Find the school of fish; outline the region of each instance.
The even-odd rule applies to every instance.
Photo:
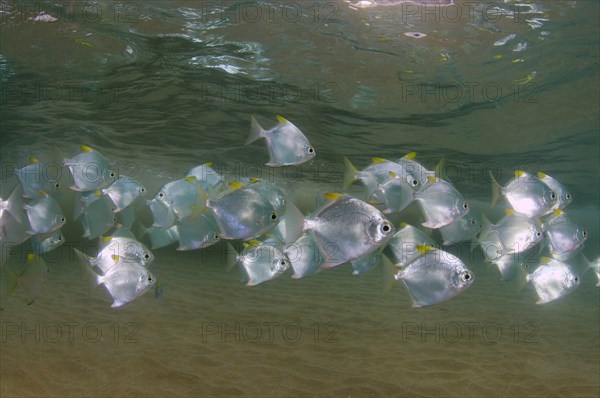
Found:
[[[429,171],[416,160],[414,151],[394,160],[373,158],[371,164],[359,170],[346,157],[344,181],[339,192],[327,192],[320,196],[313,211],[304,215],[276,183],[254,178],[228,182],[206,162],[190,169],[181,178],[166,183],[151,197],[142,183],[128,176],[119,176],[111,161],[89,146],[81,145],[78,153],[61,161],[70,174],[70,189],[76,195],[71,214],[62,199],[63,180],[48,172],[53,167],[30,155],[23,167],[13,170],[18,182],[6,199],[0,199],[0,241],[3,250],[0,276],[5,296],[21,285],[32,303],[39,295],[41,285],[47,270],[43,255],[66,243],[61,228],[68,222],[78,223],[85,239],[98,242],[92,254],[73,249],[74,254],[93,286],[102,285],[112,298],[112,307],[119,307],[136,299],[153,288],[158,299],[164,290],[150,269],[155,257],[150,250],[176,244],[179,251],[202,249],[221,241],[228,241],[230,255],[226,269],[237,265],[247,286],[255,286],[289,273],[293,279],[308,277],[328,268],[350,263],[356,276],[381,264],[388,289],[401,282],[415,307],[439,304],[456,296],[473,284],[475,277],[472,270],[458,257],[441,248],[465,241],[480,247],[486,261],[496,266],[502,280],[517,279],[532,286],[538,297],[537,304],[544,304],[564,297],[580,284],[581,279],[572,263],[577,256],[600,278],[599,260],[589,261],[580,253],[588,236],[586,229],[564,210],[572,201],[572,195],[558,180],[540,171],[535,175],[519,170],[502,187],[491,174],[493,207],[499,199],[506,202],[505,216],[493,223],[481,212],[475,211],[456,188],[444,178],[441,167]],[[281,116],[276,116],[277,124],[266,131],[252,116],[250,133],[245,145],[261,139],[266,140],[270,167],[296,166],[315,159],[316,151],[299,128]],[[398,213],[415,204],[422,214],[421,226],[392,222],[387,216]],[[345,193],[357,180],[365,187],[364,199]],[[536,265],[524,260],[533,249],[540,254]],[[152,222],[143,223],[139,215],[145,213]]]

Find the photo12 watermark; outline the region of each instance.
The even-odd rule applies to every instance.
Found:
[[[139,342],[139,334],[140,330],[139,325],[135,322],[84,322],[86,323],[57,321],[49,322],[20,322],[2,321],[0,324],[0,343],[60,343],[64,342],[73,343],[79,342],[86,343],[119,343],[130,344]]]
[[[302,324],[294,322],[285,323],[275,322],[248,322],[244,323],[236,322],[203,322],[201,326],[201,342],[206,343],[220,342],[219,343],[261,342],[273,344],[274,343],[311,343],[334,344],[339,342],[340,334],[340,327],[336,323],[328,322],[316,322],[309,324]]]
[[[516,343],[533,344],[539,343],[539,327],[535,322],[515,323],[507,325],[497,322],[472,322],[456,321],[454,322],[402,322],[400,330],[402,342],[437,343],[493,342],[503,341]]]

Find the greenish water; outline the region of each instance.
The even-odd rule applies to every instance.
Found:
[[[361,168],[374,156],[394,159],[412,150],[427,168],[445,157],[447,176],[474,206],[486,209],[490,199],[489,170],[505,183],[515,168],[545,172],[565,183],[575,198],[569,209],[591,232],[583,253],[590,258],[598,257],[600,184],[599,91],[599,4],[595,1],[477,2],[457,1],[450,7],[404,3],[375,7],[363,2],[337,0],[284,2],[250,1],[60,2],[0,1],[0,155],[3,199],[15,183],[10,171],[33,154],[43,160],[57,146],[64,155],[73,155],[80,144],[90,145],[118,164],[121,173],[141,179],[151,193],[197,164],[211,160],[229,179],[258,176],[278,182],[305,211],[312,207],[315,192],[341,189],[344,155]],[[406,292],[399,287],[382,296],[379,269],[354,279],[347,264],[300,281],[283,278],[251,289],[243,286],[236,271],[225,272],[218,250],[182,253],[170,246],[156,251],[155,273],[164,284],[166,293],[157,303],[149,294],[121,309],[112,309],[102,292],[89,297],[83,277],[69,255],[72,246],[86,243],[67,227],[69,243],[46,261],[50,266],[41,297],[28,307],[22,291],[2,300],[1,396],[344,396],[599,396],[599,296],[592,273],[583,274],[581,285],[568,298],[537,307],[533,292],[500,281],[496,269],[482,262],[480,252],[456,247],[476,275],[476,282],[461,295],[442,305],[412,310]],[[266,169],[268,154],[263,144],[244,145],[252,113],[265,127],[275,123],[274,114],[281,114],[303,130],[317,151],[316,160],[296,168]]]

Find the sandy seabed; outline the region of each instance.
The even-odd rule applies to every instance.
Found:
[[[122,308],[110,309],[110,300],[102,288],[90,295],[80,269],[72,261],[51,261],[41,297],[29,306],[21,290],[3,300],[1,313],[0,397],[154,397],[177,396],[212,397],[362,397],[427,396],[462,397],[503,396],[522,397],[599,396],[599,291],[590,273],[570,296],[549,305],[537,306],[531,289],[517,291],[514,284],[498,282],[498,271],[478,260],[470,265],[476,276],[474,284],[461,295],[439,306],[414,309],[402,285],[383,295],[381,270],[376,269],[355,278],[347,264],[299,281],[285,277],[251,288],[242,285],[238,270],[225,271],[218,255],[204,255],[200,252],[180,253],[169,247],[155,252],[156,259],[152,267],[166,291],[157,302],[151,292]]]

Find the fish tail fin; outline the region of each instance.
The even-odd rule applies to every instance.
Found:
[[[583,253],[581,253],[581,257],[583,261],[583,271],[580,273],[582,274],[586,273],[590,268],[594,269],[595,264],[588,259]],[[600,287],[600,275],[599,271],[594,270],[597,276],[597,280],[596,287]],[[596,262],[600,261],[600,259],[596,259]]]
[[[492,225],[490,221],[484,213],[482,211],[481,216],[481,225],[480,236],[484,236],[490,233],[492,228]]]
[[[364,180],[367,191],[367,198],[369,198],[370,199],[379,188],[379,185],[374,175],[371,174]]]
[[[226,271],[230,271],[234,268],[237,263],[237,259],[238,253],[234,247],[231,243],[227,242],[225,248],[226,246],[225,265]]]
[[[434,170],[434,174],[436,178],[446,180],[447,174],[446,176],[445,169],[445,164],[446,160],[443,156],[436,164]]]
[[[489,173],[492,185],[492,195],[491,204],[490,208],[493,208],[496,204],[500,196],[501,188],[500,184],[497,181],[493,175],[491,171]]]
[[[0,291],[3,297],[9,296],[15,289],[18,284],[18,276],[10,269],[8,265],[6,265],[0,268],[1,280]]]
[[[344,170],[343,189],[345,189],[349,186],[355,181],[356,181],[356,174],[358,171],[348,158],[344,156]]]
[[[88,280],[88,285],[89,293],[93,292],[96,287],[100,284],[100,276],[92,269],[91,258],[86,255],[82,252],[77,249],[73,249],[82,270],[82,271]]]
[[[304,225],[305,217],[299,209],[295,205],[292,201],[288,199],[286,205],[285,216],[285,240],[287,243],[294,242],[299,238],[302,233],[304,229]]]
[[[251,127],[249,135],[244,144],[245,145],[247,145],[259,139],[264,137],[264,131],[265,131],[262,127],[256,120],[252,114],[251,117]]]
[[[21,196],[22,194],[21,185],[17,184],[13,189],[7,200],[7,204],[6,209],[14,218],[18,223],[22,223],[22,201]]]
[[[383,280],[382,291],[384,294],[388,292],[397,284],[397,280],[395,277],[395,266],[388,257],[383,253],[380,260],[382,265],[382,274]]]
[[[25,291],[30,300],[29,305],[39,296],[44,275],[47,273],[48,269],[45,263],[39,254],[28,253],[27,258],[27,264],[22,274],[18,277],[18,281]]]

